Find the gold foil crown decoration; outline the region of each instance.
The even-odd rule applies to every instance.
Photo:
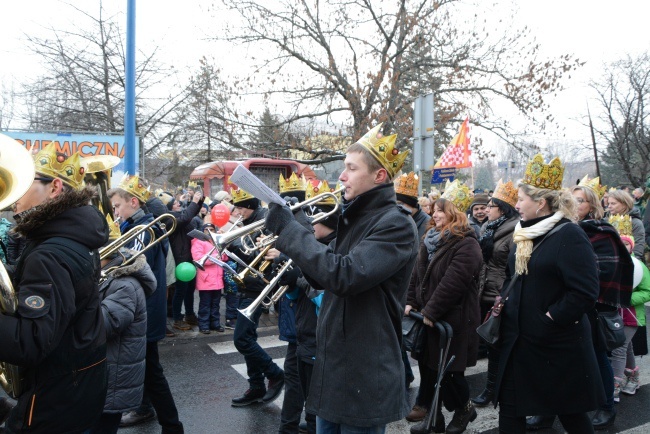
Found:
[[[412,197],[418,197],[419,178],[413,171],[407,174],[403,174],[396,179],[394,183],[396,193]]]
[[[585,176],[578,185],[581,186],[587,187],[593,190],[597,194],[600,199],[602,199],[604,195],[607,191],[607,186],[600,186],[600,178],[596,177],[590,180],[588,175]]]
[[[633,230],[631,217],[628,215],[612,215],[608,218],[608,222],[619,232],[619,235],[633,237]]]
[[[508,183],[503,183],[501,179],[497,183],[497,185],[494,192],[493,197],[507,203],[513,207],[516,205],[518,198],[518,190],[511,181],[506,182]]]
[[[121,235],[119,224],[113,220],[110,214],[106,214],[106,216],[105,216],[109,229],[109,240],[112,241],[117,240]]]
[[[151,194],[150,187],[141,180],[137,174],[132,176],[125,174],[122,179],[118,187],[119,188],[124,190],[135,197],[143,203],[147,202]]]
[[[544,161],[542,154],[538,154],[527,164],[523,182],[534,187],[545,189],[559,190],[562,188],[562,184],[564,169],[559,158],[557,157],[551,160],[547,166]]]
[[[374,157],[387,171],[391,179],[400,171],[408,154],[408,149],[400,153],[395,146],[397,135],[395,134],[378,138],[377,137],[381,130],[383,123],[380,123],[369,131],[361,138],[357,142],[369,150]]]
[[[189,181],[187,185],[187,188],[195,190],[198,188],[198,183],[194,181]]]
[[[279,176],[279,193],[282,194],[289,192],[300,191],[305,191],[307,182],[304,177],[299,178],[294,171],[289,178],[285,179],[281,173]]]
[[[460,212],[465,212],[469,207],[472,201],[469,188],[461,183],[457,180],[455,180],[452,182],[447,181],[444,192],[441,196],[441,198],[451,201],[456,207]]]
[[[328,192],[333,193],[336,189],[329,187],[328,181],[324,180],[315,186],[312,182],[306,182],[305,199],[309,199],[323,193],[327,193]],[[335,197],[328,196],[316,203],[318,205],[328,205],[335,206],[337,201],[341,201],[341,197],[340,193],[336,193]]]
[[[237,205],[237,204],[246,200],[253,199],[254,197],[253,195],[242,189],[238,188],[235,190],[231,190],[232,202],[233,205]]]
[[[36,173],[52,178],[59,178],[65,184],[76,190],[82,189],[84,185],[84,177],[86,170],[82,164],[80,155],[76,153],[69,157],[65,154],[57,151],[55,143],[50,143],[39,151],[34,157],[34,164]]]

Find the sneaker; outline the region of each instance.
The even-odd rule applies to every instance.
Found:
[[[173,324],[173,328],[178,330],[185,331],[191,330],[191,326],[187,323],[184,321],[174,321]]]
[[[189,315],[185,315],[184,320],[186,323],[192,326],[198,326],[198,319],[196,315],[195,314],[191,314]]]
[[[225,328],[228,329],[234,330],[236,322],[236,320],[235,319],[229,320],[231,319],[227,320],[226,320],[225,324]]]
[[[128,411],[130,412],[123,413],[120,422],[119,427],[128,427],[144,423],[148,421],[152,420],[156,418],[155,412],[152,411],[144,414],[139,413],[136,411]]]
[[[626,386],[627,380],[627,379],[620,378],[618,377],[614,377],[614,402],[620,402],[620,393],[622,389]]]
[[[220,326],[212,327],[209,329],[215,331],[220,332],[220,333],[225,331],[224,327],[223,327],[219,325]]]
[[[263,402],[263,397],[265,396],[266,390],[264,389],[248,389],[244,394],[244,395],[238,398],[233,398],[231,401],[231,405],[234,407],[238,407],[247,406],[255,403],[259,403]]]
[[[274,378],[269,380],[268,388],[266,393],[263,398],[263,403],[268,403],[274,401],[279,395],[284,385],[284,372],[280,370],[280,374]]]
[[[422,421],[425,417],[427,413],[427,409],[418,405],[414,405],[414,406],[410,412],[406,417],[406,420],[410,422],[417,422]]]
[[[627,380],[625,385],[621,387],[620,392],[629,395],[634,395],[639,387],[639,368],[637,367],[634,369],[625,369],[624,374],[625,372],[626,380]]]
[[[200,329],[200,333],[205,334],[209,334],[212,332],[208,329]]]

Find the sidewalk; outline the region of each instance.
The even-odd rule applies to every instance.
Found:
[[[225,329],[224,333],[213,331],[209,334],[200,333],[198,326],[192,326],[192,329],[188,331],[181,331],[173,328],[173,319],[167,316],[167,327],[176,333],[176,337],[166,337],[163,343],[172,343],[178,340],[184,340],[202,338],[214,338],[220,336],[232,336],[234,331],[229,329]],[[265,335],[277,333],[278,316],[273,307],[271,307],[269,314],[261,314],[257,331],[261,335]],[[225,298],[222,296],[220,304],[220,320],[222,327],[225,323]],[[198,308],[199,300],[198,289],[194,293],[194,309],[198,314]]]

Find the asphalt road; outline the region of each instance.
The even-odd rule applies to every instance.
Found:
[[[244,392],[247,387],[245,364],[243,358],[232,346],[232,330],[222,334],[201,335],[195,331],[180,333],[177,337],[165,339],[160,346],[161,359],[177,405],[186,433],[228,433],[243,434],[276,433],[278,429],[282,396],[273,403],[240,408],[231,407],[230,400]],[[641,370],[641,387],[635,396],[622,396],[615,425],[602,433],[650,433],[650,412],[647,407],[650,402],[650,364],[647,357],[636,358]],[[275,361],[282,366],[286,345],[277,339],[277,329],[274,324],[274,312],[263,317],[260,332],[260,342]],[[467,433],[498,433],[497,411],[492,408],[482,408],[476,421],[469,425]],[[466,373],[473,396],[481,392],[485,380],[486,360],[481,360],[477,366],[470,369]],[[120,434],[141,434],[160,433],[160,428],[155,420],[137,427],[120,429]],[[403,420],[388,425],[387,434],[409,434],[410,423]],[[410,403],[414,402],[419,382],[418,377],[409,391]],[[537,431],[543,434],[563,433],[561,426],[557,420],[553,430]],[[552,388],[563,378],[548,378],[548,388]],[[451,415],[445,412],[446,421],[451,420]]]

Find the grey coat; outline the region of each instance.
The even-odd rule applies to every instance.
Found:
[[[104,409],[104,413],[118,413],[139,407],[142,399],[145,368],[147,317],[146,298],[156,290],[157,283],[144,255],[140,255],[133,264],[120,268],[110,273],[108,279],[101,284],[100,289],[101,304],[106,332],[107,344],[108,379],[108,390]]]
[[[316,329],[317,351],[306,409],[331,422],[361,427],[382,425],[404,418],[408,411],[405,390],[405,379],[400,347],[401,343],[401,323],[404,309],[405,293],[416,256],[418,243],[415,224],[409,214],[397,208],[393,184],[386,184],[368,191],[349,203],[339,219],[337,238],[327,246],[319,243],[312,233],[293,220],[283,231],[277,241],[277,248],[294,260],[314,287],[325,289]]]

